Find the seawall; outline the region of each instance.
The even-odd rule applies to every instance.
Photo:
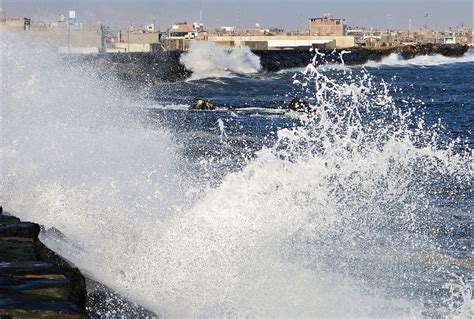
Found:
[[[115,77],[135,85],[151,84],[181,81],[186,79],[193,73],[180,63],[181,52],[175,51],[165,51],[153,53],[115,53],[91,55],[68,55],[64,57],[69,62],[76,62],[82,66],[87,65],[106,77]],[[370,61],[379,61],[383,58],[393,53],[399,54],[404,59],[410,59],[422,55],[433,55],[438,54],[451,57],[460,57],[468,51],[469,46],[459,45],[443,45],[426,44],[422,45],[410,45],[398,47],[390,47],[377,49],[363,48],[355,48],[344,50],[318,50],[325,55],[316,57],[317,63],[341,63],[340,53],[345,52],[343,58],[346,65],[360,65]],[[307,50],[257,50],[252,52],[260,57],[262,67],[265,72],[275,72],[283,69],[299,67],[304,67],[312,61],[314,53]]]
[[[156,314],[129,300],[103,284],[83,275],[80,270],[44,245],[39,239],[39,235],[42,230],[38,224],[23,221],[4,212],[0,205],[0,319],[21,318],[43,318],[66,319],[89,318],[95,319],[120,316],[126,318],[157,318]],[[54,232],[56,236],[65,236],[55,229],[49,229],[46,233]]]
[[[469,47],[461,45],[439,45],[426,44],[422,45],[410,45],[398,47],[390,47],[377,49],[365,48],[355,48],[344,50],[339,49],[335,50],[319,50],[319,52],[325,56],[319,55],[316,58],[316,62],[320,64],[329,63],[341,63],[341,53],[343,53],[344,63],[348,65],[361,65],[371,61],[378,61],[394,53],[399,55],[403,59],[407,60],[422,55],[434,55],[438,54],[450,57],[458,57],[462,56],[468,51]],[[295,51],[252,51],[260,57],[262,66],[264,70],[272,72],[287,68],[304,67],[310,63],[314,56],[314,52],[293,50]]]
[[[0,318],[87,318],[86,309],[86,301],[87,295],[85,279],[79,270],[49,249],[39,240],[40,225],[28,222],[22,222],[17,218],[3,213],[0,207]]]

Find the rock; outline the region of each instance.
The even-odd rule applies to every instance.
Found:
[[[40,228],[39,225],[27,222],[20,222],[13,224],[5,224],[1,225],[0,230],[0,237],[4,238],[7,237],[11,237],[28,238],[33,240],[33,241],[37,240],[38,236],[40,232]]]
[[[288,107],[289,110],[293,111],[297,111],[302,112],[309,113],[313,111],[308,102],[304,100],[298,98],[294,98],[290,103]]]
[[[40,226],[34,223],[22,222],[18,218],[0,213],[0,318],[86,318],[86,298],[87,294],[85,280],[79,270],[71,265],[40,242],[38,238]]]
[[[0,213],[0,318],[89,318],[119,317],[132,318],[157,318],[155,314],[129,300],[100,283],[84,277],[79,270],[44,245],[38,238],[40,226],[32,223],[23,222],[18,218]],[[59,240],[67,240],[66,236],[57,229],[51,228],[47,230],[40,228],[43,232]]]
[[[431,55],[440,54],[444,56],[459,57],[465,54],[469,48],[467,45],[446,45],[424,44],[414,44],[405,46],[387,47],[376,49],[361,47],[345,49],[346,50],[336,49],[320,49],[319,52],[325,55],[316,56],[316,64],[335,63],[340,63],[341,59],[340,55],[342,51],[350,52],[343,55],[344,62],[348,65],[358,65],[367,63],[369,61],[379,61],[383,58],[393,53],[399,54],[404,59],[410,59],[420,55]],[[254,50],[253,53],[259,56],[263,70],[273,72],[288,68],[301,67],[305,67],[313,61],[314,53],[307,50]]]
[[[85,68],[89,67],[91,72],[95,72],[106,78],[114,77],[124,80],[129,84],[138,88],[145,84],[152,85],[157,83],[181,81],[189,77],[193,73],[180,63],[181,52],[175,51],[161,51],[154,53],[127,53],[87,55],[65,55],[64,59],[69,63],[75,63]],[[399,53],[405,60],[420,55],[427,55],[440,54],[446,56],[461,56],[468,50],[468,46],[455,45],[415,44],[406,46],[394,47],[385,47],[378,49],[359,47],[342,50],[324,49],[318,50],[326,56],[318,56],[316,62],[321,64],[326,63],[339,63],[341,51],[351,51],[344,55],[345,64],[352,65],[363,64],[369,61],[378,61],[392,53]],[[295,67],[304,67],[311,63],[315,53],[306,50],[252,50],[260,59],[263,70],[272,72]]]
[[[190,108],[190,109],[195,110],[212,110],[216,109],[216,106],[212,103],[208,101],[204,100],[200,98],[196,98],[194,103]]]
[[[92,55],[88,54],[66,55],[63,58],[69,63],[75,63],[81,66],[90,66],[91,71],[107,78],[112,76],[131,83],[139,85],[148,84],[152,85],[157,83],[181,81],[190,76],[191,72],[186,69],[180,62],[181,53],[176,51],[161,51],[154,53],[111,53]]]

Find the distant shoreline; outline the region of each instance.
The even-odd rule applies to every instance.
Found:
[[[444,45],[422,44],[410,45],[392,47],[372,48],[368,48],[330,49],[318,50],[325,56],[317,56],[315,61],[319,64],[332,63],[341,63],[341,56],[346,65],[361,65],[370,61],[379,62],[384,58],[392,54],[398,54],[402,59],[407,60],[414,58],[418,56],[439,54],[448,57],[461,57],[469,50],[469,46],[465,45]],[[302,51],[251,51],[260,57],[264,70],[273,72],[288,68],[301,67],[305,67],[314,56],[314,52]]]
[[[152,83],[173,82],[186,80],[192,75],[192,71],[187,69],[181,62],[181,55],[187,53],[178,51],[162,51],[154,53],[125,53],[77,54],[64,55],[65,59],[76,63],[89,65],[100,73],[108,76],[112,75],[120,79],[140,83]],[[318,55],[315,60],[317,64],[336,63],[341,63],[341,54],[346,65],[362,65],[370,61],[377,62],[392,54],[398,54],[401,59],[408,60],[417,56],[438,54],[448,57],[462,57],[469,49],[468,45],[445,45],[419,44],[393,47],[377,48],[324,49],[318,50],[323,55]],[[281,70],[300,67],[306,67],[313,60],[315,53],[308,50],[256,50],[251,52],[259,57],[263,72],[277,72]]]

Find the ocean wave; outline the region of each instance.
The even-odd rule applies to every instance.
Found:
[[[424,225],[419,218],[433,218],[438,197],[430,197],[431,191],[472,189],[472,154],[454,154],[451,143],[437,148],[439,137],[407,108],[401,109],[396,105],[386,82],[378,82],[364,69],[325,75],[315,65],[295,77],[313,94],[316,117],[307,117],[299,127],[279,130],[276,145],[259,150],[241,171],[233,172],[223,171],[223,180],[212,180],[206,169],[215,167],[217,159],[210,157],[195,164],[179,155],[180,146],[165,128],[147,129],[125,114],[124,109],[134,103],[118,83],[102,81],[78,68],[69,68],[53,53],[14,38],[7,38],[1,44],[4,59],[1,79],[4,92],[2,162],[4,173],[0,201],[19,217],[61,230],[70,241],[44,240],[54,249],[96,279],[165,317],[382,317],[388,314],[392,317],[422,316],[424,298],[433,298],[429,289],[438,292],[450,267],[409,259],[412,253],[438,250],[436,239],[415,232]],[[461,303],[455,293],[468,291],[463,281],[447,287],[448,310],[434,309],[441,316],[471,311],[468,301]],[[221,133],[226,128],[220,120]],[[205,172],[193,170],[198,165]]]
[[[181,62],[187,69],[193,72],[190,80],[196,80],[210,78],[229,77],[247,74],[254,74],[259,72],[262,68],[260,64],[260,58],[252,53],[248,48],[236,48],[229,51],[221,47],[214,43],[201,41],[192,41],[190,45],[189,51],[182,55]]]
[[[393,53],[378,62],[372,61],[367,62],[364,66],[376,68],[381,67],[388,67],[395,66],[393,67],[428,66],[435,66],[447,64],[458,63],[474,62],[474,51],[470,50],[464,56],[460,57],[447,57],[439,54],[433,55],[428,55],[418,56],[412,59],[405,60],[399,54]]]

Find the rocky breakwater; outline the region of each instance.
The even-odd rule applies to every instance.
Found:
[[[87,295],[85,279],[78,269],[73,266],[49,249],[39,241],[40,225],[28,222],[22,222],[18,218],[4,214],[0,207],[0,318],[86,318],[86,301]]]
[[[428,55],[435,55],[437,54],[450,57],[462,57],[470,48],[466,45],[446,45],[424,44],[409,45],[390,47],[386,47],[378,49],[360,47],[341,50],[342,49],[322,49],[318,50],[319,54],[316,57],[316,64],[337,63],[341,63],[342,59],[346,65],[361,65],[371,61],[379,61],[392,54],[398,54],[401,58],[406,60],[411,59],[417,56]],[[252,52],[260,57],[262,68],[267,71],[274,72],[287,68],[304,67],[311,63],[316,53],[305,50],[258,50]]]
[[[137,89],[144,86],[170,82],[182,81],[190,77],[192,73],[181,64],[180,59],[182,52],[176,51],[162,51],[153,53],[112,53],[93,55],[64,55],[65,62],[85,68],[89,67],[93,73],[106,78],[117,78]],[[451,57],[459,57],[466,53],[469,47],[462,45],[415,44],[403,46],[387,47],[376,49],[359,47],[347,49],[334,49],[319,50],[320,55],[315,56],[317,64],[334,63],[340,63],[342,57],[346,65],[359,65],[371,61],[378,61],[392,54],[397,54],[404,59],[410,59],[420,55],[433,55],[438,54]],[[315,53],[308,50],[256,50],[251,51],[260,58],[262,69],[268,72],[274,72],[285,69],[306,66],[313,61]]]
[[[145,85],[153,85],[159,83],[174,82],[184,80],[190,76],[191,72],[186,69],[180,62],[181,52],[175,51],[163,51],[154,53],[112,53],[93,55],[65,55],[64,57],[67,62],[71,62],[82,67],[86,66],[91,67],[93,71],[101,76],[108,78],[113,77],[130,83],[134,83],[140,86]]]
[[[469,47],[466,45],[455,44],[451,45],[423,44],[415,44],[413,45],[409,45],[376,49],[362,48],[350,49],[351,53],[345,59],[346,63],[351,64],[362,64],[371,61],[379,61],[383,58],[391,54],[398,54],[402,59],[407,60],[414,58],[417,56],[430,55],[442,55],[448,57],[461,57],[468,51]]]

